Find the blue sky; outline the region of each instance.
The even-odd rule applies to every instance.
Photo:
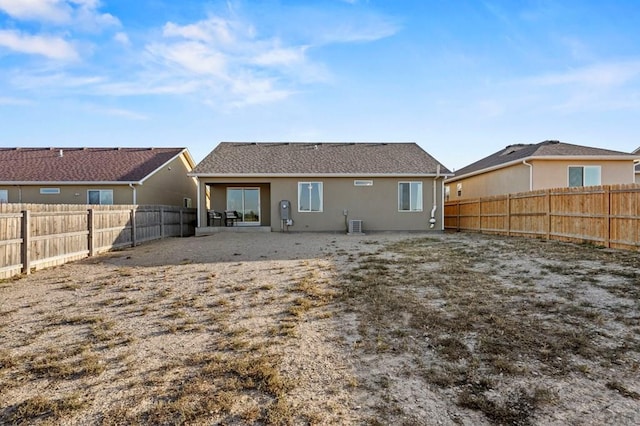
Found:
[[[588,0],[399,0],[231,1],[151,0],[0,0],[0,146],[131,146],[185,146],[198,162],[221,141],[415,141],[450,169],[458,169],[512,143],[535,143],[550,139],[629,152],[640,146],[640,2],[633,0],[592,1]]]

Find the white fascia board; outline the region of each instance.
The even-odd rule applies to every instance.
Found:
[[[139,183],[141,185],[148,179],[157,173],[177,158],[184,154],[191,166],[194,167],[193,160],[188,152],[185,147],[181,152],[180,152],[176,155],[164,163],[156,169],[143,178]]]
[[[41,186],[45,185],[50,186],[54,185],[63,186],[80,185],[80,186],[103,185],[118,185],[127,186],[131,184],[134,185],[141,185],[143,181],[64,181],[60,182],[52,181],[7,181],[5,182],[0,182],[0,185],[7,186]]]
[[[243,174],[226,174],[204,173],[188,173],[187,175],[191,177],[204,178],[268,178],[272,177],[285,178],[308,177],[318,178],[325,177],[346,177],[350,178],[357,177],[376,177],[380,178],[409,177],[423,177],[427,178],[436,177],[442,177],[453,176],[453,174],[446,174],[442,173],[438,174],[434,173],[421,174],[417,173],[406,173],[390,174],[374,173],[370,174],[366,173],[338,174],[314,173],[316,174],[302,173],[260,174],[249,173]]]
[[[640,159],[640,157],[634,157],[629,155],[625,156],[620,155],[618,156],[530,156],[498,165],[482,169],[462,175],[454,175],[450,178],[446,178],[447,182],[455,182],[459,180],[490,172],[498,169],[510,167],[516,165],[521,164],[525,161],[541,160],[562,161],[623,161],[623,160],[630,161]]]

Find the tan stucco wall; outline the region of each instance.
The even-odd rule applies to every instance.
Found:
[[[601,166],[601,185],[608,185],[634,183],[634,168],[632,160],[607,161],[587,160],[532,160],[527,162],[532,166],[532,190],[568,187],[568,166]],[[449,180],[445,181],[445,185],[449,186],[450,195],[448,200],[468,199],[529,191],[529,166],[522,164],[517,164],[513,166],[454,181]],[[457,195],[457,186],[462,183],[462,197]]]
[[[192,201],[192,207],[195,208],[197,203],[197,183],[195,179],[186,175],[192,170],[185,158],[184,155],[181,155],[148,178],[141,186],[137,186],[137,204],[156,204],[182,206],[184,198],[190,198]]]
[[[512,193],[529,191],[529,167],[523,164],[518,164],[513,166],[455,181],[446,180],[444,185],[449,186],[449,200],[467,199]],[[457,185],[462,183],[462,192],[461,196],[457,196]]]
[[[626,184],[634,182],[634,168],[632,160],[620,161],[593,161],[573,160],[567,161],[561,160],[549,161],[538,160],[530,162],[535,166],[533,170],[534,176],[534,190],[541,189],[568,187],[568,166],[601,166],[601,185]]]
[[[212,204],[216,210],[225,203],[226,185],[230,183],[239,186],[253,187],[266,184],[269,188],[269,197],[265,197],[266,191],[261,191],[261,214],[264,220],[262,224],[271,227],[273,231],[280,231],[280,222],[279,201],[288,199],[291,203],[294,226],[290,227],[290,231],[346,231],[345,217],[343,212],[346,208],[348,214],[347,219],[362,219],[364,231],[404,230],[409,231],[428,230],[431,210],[433,206],[433,179],[420,177],[383,178],[360,176],[345,178],[253,178],[201,178],[200,191],[201,202],[204,206],[205,191],[207,184],[225,184],[219,187],[214,185],[212,193]],[[398,182],[419,181],[423,182],[423,212],[398,212]],[[298,212],[298,182],[323,182],[323,212]],[[438,179],[436,200],[438,207],[435,215],[437,222],[434,230],[442,230],[442,179]],[[355,187],[354,179],[364,179],[373,180],[373,186]],[[200,225],[206,226],[206,207],[200,208]],[[270,223],[265,222],[269,217]]]
[[[88,204],[88,190],[110,189],[113,190],[114,204],[132,204],[132,189],[127,186],[99,185],[39,185],[35,186],[0,186],[0,189],[7,189],[9,194],[9,202],[14,203],[63,204]],[[40,194],[40,188],[60,188],[60,194],[52,194],[50,195]]]
[[[197,184],[195,179],[186,175],[192,170],[185,158],[182,154],[146,180],[143,185],[136,185],[136,204],[143,204],[168,205],[183,206],[184,197],[192,198],[192,207],[196,207]],[[127,185],[43,185],[0,186],[0,189],[7,189],[10,203],[74,204],[88,204],[88,196],[87,191],[91,189],[113,189],[114,204],[134,204],[132,188]],[[40,194],[40,188],[60,188],[60,194]]]

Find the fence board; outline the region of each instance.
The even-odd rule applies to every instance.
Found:
[[[551,189],[470,200],[449,201],[445,203],[444,214],[444,229],[466,230],[518,236],[524,236],[578,242],[587,242],[608,247],[636,250],[640,249],[640,184]]]
[[[8,204],[0,204],[0,279],[8,278],[21,272],[30,273],[32,269],[39,269],[64,263],[100,253],[116,248],[133,246],[140,242],[149,241],[166,237],[178,237],[195,234],[196,210],[170,206],[150,206],[120,205],[104,206],[70,205]]]

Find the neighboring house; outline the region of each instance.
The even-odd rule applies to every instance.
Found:
[[[601,185],[634,183],[634,160],[640,159],[640,155],[576,145],[555,141],[545,141],[535,144],[522,144],[510,145],[503,149],[455,172],[455,176],[445,180],[445,198],[449,200],[466,199],[552,188]]]
[[[635,167],[635,183],[640,183],[640,165],[638,161],[637,160]],[[633,150],[633,154],[639,154],[640,156],[640,147],[634,151]]]
[[[222,223],[209,221],[211,211],[233,210],[238,212],[237,226],[259,226],[266,230],[277,231],[284,229],[299,231],[347,231],[350,221],[355,227],[359,224],[363,231],[443,229],[443,178],[452,173],[415,143],[240,143],[222,142],[189,174],[198,178],[199,193],[198,200],[200,234],[212,231]],[[283,200],[288,207],[282,209]]]
[[[0,202],[22,203],[69,204],[145,204],[190,206],[195,201],[197,186],[194,178],[187,176],[195,164],[186,148],[0,148]]]

